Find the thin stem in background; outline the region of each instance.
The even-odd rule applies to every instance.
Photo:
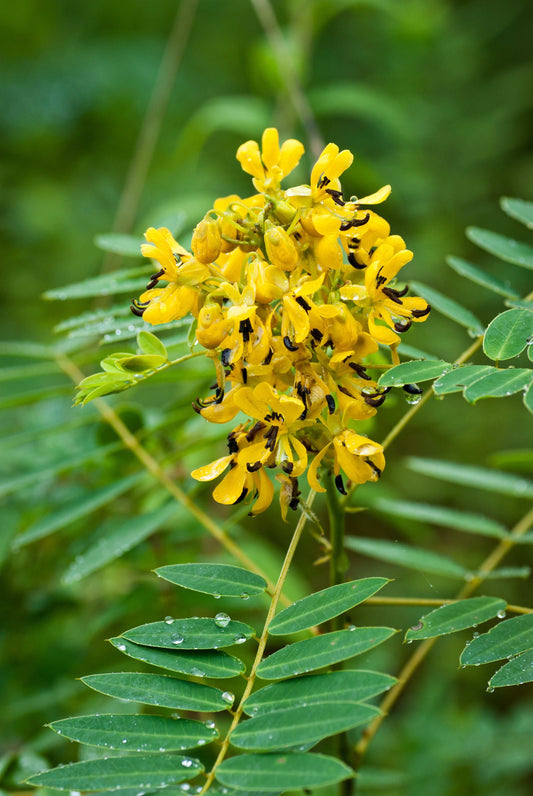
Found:
[[[144,116],[119,202],[112,230],[115,233],[128,233],[132,230],[146,179],[181,62],[189,37],[199,0],[182,0],[177,10],[146,112]],[[112,253],[107,253],[103,260],[102,271],[107,272],[113,268],[120,256]]]
[[[269,0],[250,0],[253,6],[269,42],[279,67],[280,73],[285,84],[289,98],[306,132],[310,145],[310,149],[314,156],[318,157],[324,147],[324,143],[313,113],[306,95],[301,85],[281,29],[278,22],[273,8]]]
[[[207,792],[215,777],[217,769],[225,757],[229,747],[231,733],[239,723],[244,709],[244,705],[254,686],[258,667],[262,660],[267,642],[269,625],[274,617],[286,578],[294,555],[307,520],[307,515],[304,510],[300,516],[288,549],[274,590],[263,630],[260,638],[256,655],[250,673],[246,687],[232,721],[214,765],[209,773],[201,794]],[[311,489],[305,505],[305,509],[310,509],[314,500],[316,493]]]
[[[385,718],[402,693],[410,679],[440,637],[425,640],[407,661],[398,676],[398,682],[385,697],[379,707],[382,715],[377,716],[364,731],[362,736],[355,748],[355,758],[358,768],[368,748]],[[464,599],[470,596],[484,581],[514,544],[528,531],[533,524],[533,508],[531,508],[513,528],[508,538],[501,541],[481,565],[478,576],[466,583],[458,593],[455,599]]]
[[[371,597],[366,600],[365,604],[397,606],[428,606],[439,607],[457,602],[460,598],[441,599],[433,598],[399,597]],[[523,614],[533,613],[533,608],[512,604],[507,604],[507,610],[512,613]]]

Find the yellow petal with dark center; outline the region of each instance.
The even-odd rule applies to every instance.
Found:
[[[234,401],[241,411],[242,411],[249,416],[262,421],[266,415],[269,414],[269,408],[268,404],[260,400],[254,395],[254,391],[249,387],[242,387],[235,396]]]
[[[216,502],[226,505],[232,505],[239,499],[243,491],[246,479],[248,474],[245,468],[237,465],[231,469],[217,486],[213,492],[213,497]]]
[[[229,455],[220,458],[202,467],[196,469],[190,474],[194,479],[200,481],[209,481],[214,479],[220,475],[229,465],[233,458],[233,455]]]
[[[253,474],[253,481],[258,491],[259,495],[252,508],[251,514],[255,515],[263,512],[269,507],[273,499],[274,493],[274,487],[270,479],[262,467],[259,471]]]
[[[379,343],[382,343],[386,345],[391,345],[400,342],[400,337],[388,327],[377,324],[375,320],[375,314],[372,310],[368,319],[369,334]]]

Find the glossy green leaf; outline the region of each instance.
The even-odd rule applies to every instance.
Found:
[[[202,771],[203,767],[199,761],[184,756],[163,755],[130,755],[122,757],[108,757],[83,761],[62,766],[35,775],[26,780],[31,784],[60,790],[79,791],[91,791],[120,790],[128,788],[136,788],[145,791],[149,788],[161,788],[193,778]]]
[[[316,704],[277,710],[275,713],[266,713],[240,723],[231,734],[231,743],[238,748],[267,751],[309,743],[317,742],[326,737],[369,722],[379,714],[379,710],[375,707],[362,703],[340,701],[323,704]]]
[[[244,709],[248,715],[255,716],[273,712],[278,710],[325,703],[343,701],[361,702],[389,689],[397,682],[395,678],[383,673],[364,670],[341,670],[295,678],[268,685],[252,694],[246,701]]]
[[[475,597],[444,605],[423,616],[418,623],[407,631],[405,637],[406,641],[422,639],[445,635],[478,625],[505,612],[507,604],[504,600],[492,597]]]
[[[32,542],[45,537],[54,532],[104,506],[137,484],[146,476],[145,471],[131,475],[91,492],[86,497],[80,497],[55,511],[50,513],[33,524],[14,539],[13,548],[18,549]]]
[[[533,247],[519,241],[514,240],[500,234],[491,231],[469,226],[466,231],[467,237],[474,243],[484,250],[503,260],[529,269],[533,269]]]
[[[415,472],[442,480],[460,484],[462,486],[470,486],[502,494],[518,497],[533,498],[533,482],[519,476],[501,471],[461,464],[456,462],[437,460],[415,457],[408,457],[406,463],[409,468]]]
[[[63,300],[130,293],[134,295],[145,288],[148,279],[151,266],[144,265],[136,268],[121,270],[91,278],[60,288],[49,290],[44,294],[44,298],[54,300]]]
[[[205,651],[201,650],[193,651],[166,650],[138,645],[121,637],[110,639],[110,643],[120,651],[132,658],[160,668],[197,677],[205,677],[217,679],[224,679],[237,676],[245,670],[245,666],[242,661],[220,650]]]
[[[161,340],[154,334],[145,330],[141,330],[137,336],[137,343],[143,354],[150,355],[161,356],[167,359],[167,349]]]
[[[257,670],[257,675],[262,679],[269,679],[276,680],[304,673],[354,657],[382,643],[395,633],[395,629],[384,627],[357,627],[328,633],[291,644],[273,653],[262,661]]]
[[[84,683],[93,689],[109,696],[125,700],[175,709],[202,711],[219,711],[229,708],[233,700],[226,700],[221,690],[205,685],[187,681],[164,675],[154,674],[123,672],[90,675],[80,678]]]
[[[421,360],[403,363],[394,367],[382,374],[378,381],[379,387],[400,386],[407,384],[416,383],[437,378],[452,369],[452,364],[439,360]]]
[[[214,649],[243,643],[254,634],[253,628],[244,623],[232,620],[225,624],[217,624],[214,618],[197,618],[195,619],[176,619],[171,621],[154,622],[134,628],[122,634],[124,638],[139,644],[156,647],[185,650]]]
[[[164,566],[155,570],[158,576],[170,582],[192,590],[215,595],[248,597],[264,592],[267,587],[266,581],[259,575],[239,567],[223,564],[203,563],[201,564],[185,564]]]
[[[521,308],[514,308],[501,313],[492,320],[485,333],[483,344],[484,354],[494,360],[506,360],[518,356],[533,339],[533,311]]]
[[[519,221],[531,229],[533,229],[533,202],[527,201],[517,198],[501,197],[500,204],[505,213],[514,219]]]
[[[493,676],[489,682],[489,689],[499,687],[520,685],[529,682],[533,682],[533,648],[513,658],[501,667]]]
[[[218,736],[216,729],[207,727],[204,723],[183,718],[168,718],[150,715],[99,714],[65,719],[51,723],[49,727],[59,734],[80,743],[117,750],[144,752],[162,752],[179,751],[203,745],[212,741]]]
[[[446,258],[449,266],[457,273],[473,282],[482,286],[495,293],[511,299],[518,299],[520,295],[506,283],[477,267],[458,257],[450,256]]]
[[[513,368],[501,369],[493,368],[491,372],[487,372],[464,389],[464,396],[467,401],[474,403],[483,398],[494,397],[506,397],[523,390],[533,381],[533,369],[517,368]]]
[[[155,370],[165,364],[166,364],[167,360],[166,356],[152,355],[136,355],[120,360],[120,367],[128,371],[135,373],[143,373],[147,371]]]
[[[128,257],[141,257],[141,244],[145,242],[142,239],[132,235],[112,233],[100,234],[95,236],[94,241],[95,245],[101,250]]]
[[[357,537],[347,536],[346,545],[349,549],[367,556],[426,573],[460,579],[464,579],[468,571],[460,564],[442,555],[419,548],[385,540],[363,537]]]
[[[508,658],[526,651],[533,649],[533,614],[526,614],[501,622],[493,627],[490,631],[472,640],[468,646],[462,652],[460,660],[462,665],[476,665]]]
[[[271,753],[263,754],[243,754],[224,760],[217,770],[216,778],[223,784],[252,794],[256,791],[264,791],[266,782],[274,789],[287,790],[318,787],[334,784],[352,776],[353,772],[349,767],[332,757],[310,753],[287,752],[280,754]]]
[[[433,389],[436,395],[442,395],[459,392],[485,375],[494,371],[493,365],[465,365],[456,368],[445,374],[434,382]]]
[[[101,568],[152,535],[168,520],[179,511],[179,507],[174,500],[170,500],[157,510],[129,518],[122,523],[104,537],[99,539],[76,557],[62,576],[62,583],[69,584],[78,581]]]
[[[453,300],[433,288],[421,283],[412,281],[410,284],[413,292],[420,295],[429,302],[432,308],[454,321],[472,331],[474,335],[479,336],[483,334],[484,327],[474,314]]]
[[[310,595],[296,602],[279,613],[273,620],[269,626],[269,634],[274,635],[281,635],[293,633],[312,627],[339,615],[363,602],[386,585],[389,579],[376,577],[358,580],[335,585]]]
[[[492,537],[501,538],[507,536],[507,529],[497,521],[477,514],[439,506],[422,503],[385,498],[372,499],[370,508],[391,515],[422,522],[426,522],[461,531]]]

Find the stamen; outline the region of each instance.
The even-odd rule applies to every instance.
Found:
[[[395,322],[394,325],[394,329],[400,334],[406,331],[411,327],[412,323],[413,322],[409,319],[404,319],[401,321]]]
[[[242,367],[242,373],[243,383],[246,384],[247,384],[248,376],[247,368],[246,367]]]
[[[328,408],[329,414],[333,414],[335,411],[335,401],[332,395],[326,395],[326,401]]]
[[[413,310],[411,311],[411,315],[415,318],[420,318],[425,316],[428,315],[432,307],[428,304],[426,309],[422,310]]]
[[[221,361],[224,366],[230,366],[230,364],[229,360],[231,356],[232,351],[230,348],[226,348],[222,350],[221,355]]]
[[[286,348],[290,351],[296,351],[298,350],[298,346],[294,344],[288,336],[283,337],[283,342]]]
[[[245,486],[240,496],[234,501],[233,505],[236,505],[244,500],[248,492],[248,490]]]
[[[253,328],[249,319],[245,319],[239,322],[239,333],[241,333],[243,337],[243,342],[246,343],[250,340],[250,333],[253,332]]]
[[[382,473],[382,470],[375,465],[368,457],[365,457],[364,460],[370,467],[375,475],[376,475],[379,479]]]
[[[417,384],[413,383],[409,384],[407,384],[403,385],[402,389],[407,393],[413,395],[419,395],[423,394],[423,389],[418,386]]]
[[[310,332],[313,338],[318,342],[320,342],[323,336],[322,332],[320,332],[320,330],[316,328],[311,328]]]
[[[307,301],[301,296],[299,296],[295,298],[296,303],[297,303],[308,313],[311,309],[311,305],[309,305]]]
[[[348,255],[348,262],[355,268],[359,270],[363,270],[366,266],[365,265],[358,262],[357,261],[352,251]]]
[[[403,305],[403,303],[397,292],[393,288],[383,287],[382,289],[382,293],[387,296],[390,300],[399,305]],[[379,277],[379,279],[384,279],[383,277]]]
[[[335,477],[335,485],[339,493],[343,495],[347,495],[347,492],[344,485],[343,480],[341,475],[340,474]]]
[[[288,474],[292,473],[292,472],[294,468],[294,463],[290,461],[286,460],[281,465],[283,470]]]
[[[250,473],[256,472],[260,469],[262,465],[261,461],[258,461],[253,464],[248,463],[247,466],[247,471]]]
[[[326,191],[332,198],[334,202],[338,205],[342,207],[346,204],[343,198],[342,192],[337,190],[331,189],[326,189]]]
[[[366,380],[371,380],[371,378],[368,374],[363,366],[357,363],[349,363],[349,367],[356,372],[358,376]]]
[[[273,357],[273,351],[271,348],[265,359],[263,362],[263,365],[269,365]]]

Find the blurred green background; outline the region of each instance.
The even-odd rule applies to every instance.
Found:
[[[5,340],[51,342],[55,324],[95,305],[88,301],[45,302],[41,293],[121,265],[94,247],[94,236],[111,231],[140,130],[176,14],[183,14],[178,43],[183,55],[165,113],[150,117],[159,134],[132,223],[121,230],[141,235],[145,228],[181,218],[182,243],[216,196],[252,191],[234,156],[239,144],[271,125],[308,143],[307,134],[288,93],[286,77],[251,2],[204,0],[181,7],[172,2],[20,0],[0,10],[3,69],[0,86],[2,169],[1,217],[4,276],[0,337]],[[365,195],[390,182],[394,192],[381,211],[416,254],[408,274],[459,300],[486,323],[503,308],[497,297],[461,280],[444,263],[448,253],[468,258],[527,293],[527,272],[484,255],[464,238],[465,225],[478,225],[520,237],[524,232],[498,210],[500,195],[531,198],[533,155],[530,147],[533,71],[531,56],[532,6],[524,0],[401,0],[279,0],[272,4],[285,37],[286,51],[324,140],[352,149],[357,159],[343,182],[346,194]],[[90,539],[105,538],[109,524],[158,506],[159,498],[147,482],[86,519],[7,556],[11,537],[81,495],[136,471],[130,453],[120,452],[38,480],[12,494],[5,508],[3,595],[8,607],[1,638],[8,665],[3,673],[7,787],[16,787],[23,773],[72,758],[74,751],[40,728],[45,721],[105,706],[105,700],[84,692],[74,677],[125,665],[102,640],[130,626],[172,613],[212,611],[209,601],[190,594],[183,605],[148,572],[156,566],[218,555],[216,546],[184,514],[121,558],[78,582],[64,583],[59,579]],[[460,641],[441,640],[441,650],[387,722],[371,750],[369,764],[392,769],[390,783],[369,770],[367,787],[381,793],[440,794],[528,794],[532,791],[530,742],[533,718],[520,691],[485,696],[486,672],[456,672]],[[380,493],[483,511],[511,526],[525,510],[519,501],[423,479],[404,468],[404,453],[491,465],[498,451],[523,448],[528,417],[518,397],[471,406],[456,396],[428,405],[395,445]],[[45,401],[8,402],[36,385],[36,378],[5,381],[7,454],[1,460],[2,477],[24,474],[115,440],[93,410],[70,410],[70,383],[51,372],[44,386],[60,393]],[[175,478],[213,457],[213,442],[188,452],[200,428],[186,407],[203,388],[204,371],[190,369],[184,382],[148,387],[114,402],[131,428],[151,430],[168,408],[182,413],[174,425],[147,435],[155,455],[173,457]],[[353,520],[362,535],[388,536],[446,552],[474,568],[491,548],[490,541],[366,514]],[[466,331],[435,314],[412,331],[407,342],[444,358],[454,358],[470,344]],[[446,598],[456,586],[360,558],[349,571],[355,578],[372,574],[396,576],[390,593]],[[243,545],[256,550],[274,577],[289,531],[264,517],[239,524]],[[319,550],[308,536],[289,588],[295,597],[326,585],[324,568],[309,569]],[[406,627],[418,620],[418,610],[364,608],[356,621]],[[515,602],[527,602],[531,586],[519,580],[483,588]],[[394,674],[404,653],[399,640],[368,660]],[[406,408],[395,398],[372,432],[381,438]],[[38,430],[65,421],[74,425],[55,436]],[[239,610],[260,626],[256,605]],[[313,158],[310,154],[296,175],[304,182]],[[215,511],[207,490],[199,498],[208,511]],[[25,361],[10,355],[1,362],[13,367]],[[531,563],[527,551],[509,564]],[[84,367],[87,374],[97,369],[95,360]],[[187,450],[185,464],[177,459],[180,449]]]

